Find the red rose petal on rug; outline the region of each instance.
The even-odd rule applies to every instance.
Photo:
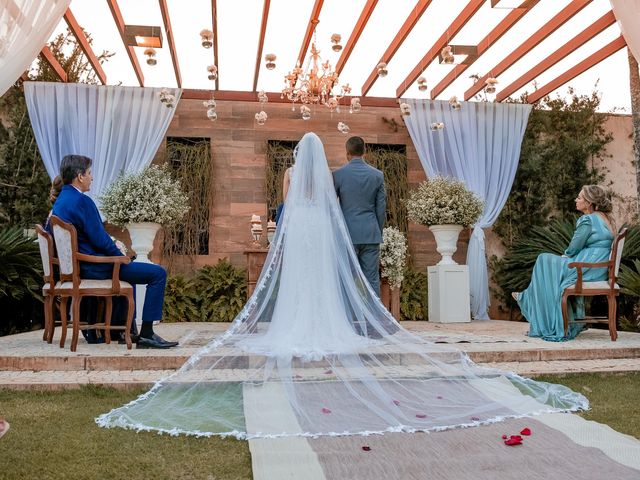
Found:
[[[512,435],[508,438],[511,440],[518,441],[522,442],[523,439],[522,438],[520,435]]]
[[[401,405],[399,404],[401,403],[397,400],[393,400],[393,403],[397,406]]]
[[[367,446],[362,446],[362,450],[365,451],[371,451],[371,447]]]
[[[417,414],[415,415],[417,419],[418,418],[423,419],[427,417],[427,415],[425,414]]]
[[[512,446],[521,445],[522,443],[522,441],[517,439],[518,438],[510,438],[506,440],[505,439],[504,444],[508,446]]]
[[[331,410],[325,407],[324,407],[321,409],[322,413],[328,414],[331,413]]]
[[[524,428],[520,433],[521,435],[530,436],[532,432],[531,431],[528,427],[526,428]]]
[[[506,434],[505,436],[504,433],[501,438],[504,440],[506,440],[508,438]]]

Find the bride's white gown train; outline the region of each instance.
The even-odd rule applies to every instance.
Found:
[[[322,144],[315,134],[305,134],[298,146],[283,216],[254,293],[228,330],[188,360],[180,370],[164,379],[139,398],[95,419],[100,426],[205,436],[232,435],[241,438],[289,436],[346,435],[393,432],[431,431],[494,422],[507,418],[557,411],[571,411],[589,407],[585,397],[562,386],[533,381],[511,373],[480,367],[455,348],[429,342],[401,328],[371,290],[358,265],[336,196]]]

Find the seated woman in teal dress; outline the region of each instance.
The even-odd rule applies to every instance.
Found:
[[[576,209],[584,214],[577,220],[576,227],[572,240],[562,256],[546,253],[539,255],[534,267],[530,284],[524,292],[514,292],[512,295],[517,302],[523,315],[530,324],[529,336],[551,341],[564,341],[572,339],[583,329],[583,325],[574,323],[574,318],[583,318],[582,297],[574,304],[569,303],[569,329],[565,337],[561,306],[561,300],[564,289],[574,284],[577,278],[576,268],[568,268],[570,262],[604,262],[609,258],[615,231],[610,215],[612,209],[610,197],[602,187],[594,185],[588,185],[583,187],[576,199]],[[583,278],[584,282],[607,280],[607,268],[584,269]]]

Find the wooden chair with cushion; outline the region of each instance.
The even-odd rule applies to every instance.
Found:
[[[41,257],[44,276],[44,285],[42,291],[43,295],[45,323],[43,335],[43,340],[52,343],[55,326],[55,312],[54,308],[56,301],[55,284],[54,265],[57,264],[57,260],[54,256],[54,249],[53,240],[50,234],[43,229],[41,225],[35,225]]]
[[[61,297],[62,334],[60,346],[64,347],[66,336],[67,314],[67,300],[71,298],[72,333],[71,350],[76,352],[79,330],[96,329],[105,329],[105,343],[109,344],[111,340],[110,330],[124,330],[126,344],[128,349],[133,348],[130,333],[134,310],[133,285],[119,279],[120,265],[129,263],[130,259],[125,256],[95,256],[78,253],[77,234],[74,227],[55,216],[51,216],[51,221],[58,258],[60,273],[60,280],[55,287],[55,294]],[[106,303],[104,322],[80,325],[80,303],[85,296],[105,297]],[[113,271],[112,278],[104,280],[86,279],[80,278],[80,261],[95,263],[113,263]],[[128,300],[128,313],[125,326],[111,326],[112,300],[113,296],[126,296]]]
[[[617,337],[616,319],[617,313],[617,299],[620,289],[617,281],[625,238],[628,230],[624,227],[618,234],[613,244],[611,253],[608,261],[596,263],[580,262],[573,262],[568,264],[569,268],[577,268],[577,282],[564,290],[562,300],[562,312],[564,323],[565,336],[568,332],[568,297],[573,296],[606,296],[608,304],[608,315],[604,317],[589,316],[582,319],[576,319],[575,323],[608,323],[611,341],[616,341]],[[608,268],[608,280],[593,282],[582,282],[584,268]]]

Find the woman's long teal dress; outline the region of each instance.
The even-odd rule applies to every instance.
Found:
[[[575,306],[569,303],[569,326],[568,333],[565,337],[561,306],[563,290],[577,282],[577,269],[566,266],[572,262],[603,262],[609,259],[613,239],[613,235],[600,215],[594,213],[581,216],[577,221],[575,232],[564,256],[546,253],[540,254],[535,263],[530,284],[521,294],[518,303],[522,313],[530,325],[529,336],[542,338],[549,341],[564,341],[572,339],[583,329],[582,324],[572,323],[576,317]],[[607,280],[607,268],[597,268],[583,270],[583,282]]]

